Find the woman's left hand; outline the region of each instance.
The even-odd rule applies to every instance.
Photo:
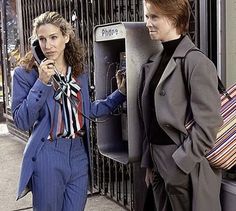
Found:
[[[117,85],[119,90],[122,94],[126,95],[126,75],[125,71],[121,70],[118,70],[116,73],[116,77]]]

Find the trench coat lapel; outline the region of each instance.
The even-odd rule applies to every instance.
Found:
[[[156,90],[162,82],[166,80],[167,77],[168,79],[168,77],[174,70],[176,66],[176,63],[173,58],[171,58],[166,67],[164,71],[158,84]]]
[[[152,78],[155,72],[156,71],[161,59],[160,54],[158,54],[155,59],[154,62],[146,64],[144,72],[144,78],[145,82],[142,95],[142,110],[144,122],[149,122],[150,116],[148,115],[151,113],[147,111],[150,110],[150,100],[148,95],[149,89],[149,85]],[[146,128],[147,130],[148,132],[148,128]],[[146,125],[149,126],[149,125],[150,124]]]
[[[148,64],[145,68],[145,81],[144,90],[142,96],[142,104],[143,112],[142,110],[144,122],[148,123],[150,120],[150,112],[148,111],[150,108],[150,98],[148,95],[149,89],[149,85],[152,78],[154,74],[157,69],[160,62],[161,58],[160,54],[158,54],[155,59],[153,63]],[[159,87],[168,77],[174,70],[176,66],[176,63],[173,58],[168,62],[168,63],[164,72],[157,86],[156,91]],[[149,124],[146,124],[146,129],[148,132],[149,128]]]

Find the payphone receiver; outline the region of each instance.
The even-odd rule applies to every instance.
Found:
[[[37,38],[36,41],[35,39],[31,45],[31,50],[33,55],[35,59],[39,66],[41,62],[47,59],[42,50],[39,44],[39,40]],[[60,79],[60,75],[56,68],[54,68],[54,70],[55,74],[59,76]]]
[[[41,62],[47,59],[42,50],[39,44],[39,40],[37,39],[35,39],[31,45],[31,50],[34,57],[34,58],[38,64],[39,66]],[[54,68],[54,71],[56,75],[59,75],[58,70],[57,72],[56,68]],[[59,77],[60,79],[60,76]]]
[[[39,64],[44,60],[47,58],[45,56],[41,49],[41,48],[39,44],[39,40],[37,38],[36,41],[35,39],[31,45],[31,50],[34,57],[37,63]]]

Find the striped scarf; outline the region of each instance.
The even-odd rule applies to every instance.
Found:
[[[83,126],[81,121],[79,121],[78,114],[78,104],[80,103],[77,97],[77,94],[80,90],[81,89],[74,79],[72,78],[71,71],[71,67],[69,67],[66,76],[54,75],[54,79],[58,86],[58,87],[55,93],[54,98],[55,100],[60,102],[62,107],[62,111],[64,118],[64,131],[62,135],[62,137],[67,138],[74,138],[77,131],[78,132]]]

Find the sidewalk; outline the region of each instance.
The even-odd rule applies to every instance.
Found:
[[[16,201],[16,193],[18,178],[19,177],[20,165],[25,144],[25,143],[16,137],[8,133],[6,125],[0,123],[0,167],[1,171],[0,176],[0,211],[18,211],[22,210],[32,211],[31,198],[31,193],[28,194],[20,200]],[[85,211],[122,211],[126,210],[104,196],[96,195],[88,198],[86,206]]]

